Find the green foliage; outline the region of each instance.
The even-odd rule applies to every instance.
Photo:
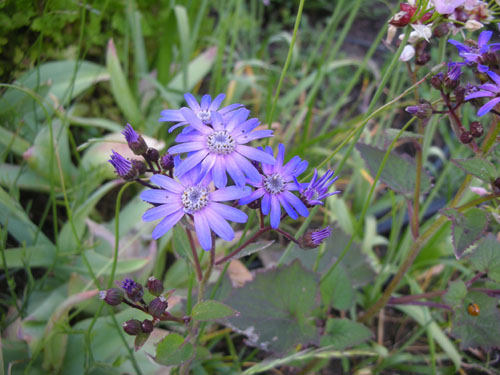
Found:
[[[472,175],[478,178],[487,183],[497,178],[499,174],[499,172],[492,163],[483,158],[475,157],[477,158],[465,159],[461,160],[457,159],[452,162],[458,166],[467,173]]]
[[[174,333],[171,333],[158,343],[156,352],[155,361],[165,366],[178,365],[189,359],[193,354],[194,349],[192,343],[186,342],[184,338],[178,334]]]
[[[500,259],[499,255],[500,243],[492,234],[490,234],[481,240],[473,251],[470,260],[477,271],[486,273],[488,277],[495,281],[500,282]]]
[[[230,307],[220,302],[213,300],[207,300],[198,303],[194,306],[191,313],[192,319],[197,320],[204,321],[215,320],[239,315],[239,313]]]
[[[324,346],[330,345],[335,349],[340,350],[344,350],[347,348],[352,347],[370,339],[372,333],[370,329],[359,323],[351,321],[347,319],[328,319],[326,323],[325,334],[321,339],[321,345]]]

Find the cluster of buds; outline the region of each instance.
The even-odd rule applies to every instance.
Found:
[[[141,182],[140,177],[146,173],[161,174],[159,173],[172,175],[174,166],[173,157],[168,153],[161,157],[158,150],[148,146],[144,138],[134,130],[128,123],[122,133],[130,149],[135,155],[142,156],[144,160],[135,159],[129,160],[113,150],[109,161],[113,166],[117,175],[127,181],[136,181]]]
[[[484,132],[484,131],[483,127],[481,123],[477,121],[473,121],[469,126],[470,130],[469,131],[463,130],[459,136],[460,140],[463,144],[467,144],[472,142],[474,138],[478,138],[482,136]]]
[[[168,307],[167,297],[164,294],[164,287],[161,281],[152,276],[148,280],[145,288],[141,284],[129,278],[125,279],[119,284],[120,288],[113,288],[101,291],[99,295],[101,299],[111,306],[116,306],[122,303],[151,315],[152,319],[145,319],[142,322],[136,319],[132,319],[122,324],[124,330],[127,334],[135,336],[141,334],[147,334],[151,333],[158,322],[168,320],[183,323],[189,322],[189,318],[180,318],[173,316],[166,311]],[[144,290],[146,289],[153,298],[148,304],[144,299]],[[174,291],[168,291],[167,296],[171,294]]]

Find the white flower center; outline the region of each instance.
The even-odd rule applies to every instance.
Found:
[[[181,201],[184,207],[184,212],[189,213],[189,214],[200,210],[204,208],[208,203],[208,197],[209,193],[207,188],[200,186],[193,186],[185,189],[181,197]]]
[[[204,123],[207,124],[211,124],[211,114],[209,111],[205,111],[203,110],[197,113],[197,117]]]
[[[207,142],[207,147],[210,152],[218,154],[224,154],[223,155],[231,153],[235,149],[236,143],[232,136],[226,131],[222,130],[223,131],[216,131],[207,136],[206,140]]]
[[[284,183],[283,178],[280,174],[276,173],[271,175],[264,178],[263,186],[265,191],[271,194],[278,194],[284,191],[285,181]]]

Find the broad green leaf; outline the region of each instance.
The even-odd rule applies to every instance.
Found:
[[[487,183],[488,183],[498,177],[498,173],[494,165],[488,161],[483,158],[476,157],[469,159],[455,159],[451,161],[467,173],[472,175],[478,178]]]
[[[18,242],[27,246],[40,245],[44,245],[50,247],[54,246],[50,240],[45,236],[27,216],[22,206],[9,195],[0,187],[0,212],[2,213],[0,216],[0,223],[4,226],[6,226],[8,231]]]
[[[144,345],[146,343],[150,336],[150,333],[145,333],[141,332],[135,337],[134,344],[134,349],[135,351],[139,351]]]
[[[185,338],[176,333],[171,333],[158,343],[157,348],[155,359],[156,362],[165,366],[179,365],[186,361],[193,355],[194,349],[191,343],[185,342]]]
[[[492,280],[500,282],[500,243],[493,234],[490,234],[481,240],[478,245],[473,251],[473,253],[470,259],[475,269],[481,272],[486,272]]]
[[[74,251],[82,239],[85,228],[85,220],[91,211],[103,196],[107,194],[111,189],[117,186],[121,182],[117,181],[111,181],[101,186],[98,190],[97,190],[80,206],[75,210],[73,210],[71,219],[72,223],[69,221],[64,224],[59,235],[59,245],[64,252],[69,252]]]
[[[0,127],[0,145],[2,146],[0,149],[7,150],[7,149],[12,152],[19,156],[21,156],[28,149],[30,145],[28,141],[24,140],[20,135],[7,129],[3,127]]]
[[[3,173],[0,173],[0,185],[10,188],[14,186],[22,190],[26,190],[42,192],[49,192],[51,185],[49,181],[26,166],[21,166],[2,163],[4,164],[0,164],[0,169]],[[61,188],[54,186],[54,191],[59,192]]]
[[[371,330],[359,323],[346,319],[328,319],[326,324],[325,335],[321,337],[321,346],[331,345],[334,349],[341,350],[354,346],[369,339],[372,335]]]
[[[454,306],[461,304],[467,293],[467,288],[464,282],[460,280],[458,280],[451,283],[450,284],[448,289],[445,295],[444,294],[444,299],[449,305]]]
[[[354,291],[350,280],[344,267],[338,266],[320,285],[320,289],[323,303],[327,306],[332,306],[337,309],[342,310],[347,310],[352,306],[354,299]]]
[[[109,39],[106,57],[106,66],[110,76],[111,90],[116,101],[126,118],[134,127],[140,128],[143,124],[144,120],[137,103],[136,99],[132,94],[125,75],[122,69],[116,50],[113,40]]]
[[[455,315],[452,327],[452,334],[461,339],[461,348],[465,349],[472,347],[481,347],[487,350],[500,346],[500,311],[497,306],[499,299],[490,297],[483,293],[477,292],[469,292],[464,300],[463,304],[455,310]],[[480,310],[479,315],[475,316],[468,313],[468,307],[469,303],[477,304]]]
[[[388,156],[384,169],[383,169],[380,178],[390,189],[410,197],[414,193],[416,181],[416,167],[414,162],[408,157],[404,157],[392,152]],[[377,148],[366,144],[358,143],[356,147],[365,161],[374,177],[382,164],[386,151]],[[420,190],[422,194],[426,193],[431,187],[431,180],[426,172],[422,169],[421,178],[421,183]]]
[[[452,240],[456,257],[458,259],[460,259],[465,251],[478,240],[483,235],[487,228],[488,224],[488,218],[486,212],[479,208],[471,208],[465,212],[462,213],[454,209],[446,209],[441,212],[450,219],[452,223]]]
[[[220,302],[213,300],[208,300],[197,303],[193,308],[191,315],[192,319],[197,320],[205,321],[209,320],[213,320],[235,316],[239,315],[239,313],[230,307]]]
[[[246,283],[243,287],[234,289],[232,294],[224,302],[240,312],[240,316],[227,319],[230,326],[247,337],[250,344],[272,352],[283,353],[299,344],[305,345],[317,341],[317,330],[311,312],[316,306],[317,279],[313,273],[303,268],[299,262],[295,261],[290,265],[257,273],[253,281]]]
[[[95,252],[91,249],[86,251],[87,260],[94,273],[101,275],[110,275],[112,266],[112,258],[107,257]],[[116,275],[129,274],[141,270],[152,260],[148,258],[130,258],[128,259],[121,259],[117,261],[116,270]],[[67,265],[63,268],[82,274],[87,274],[89,271],[85,263],[80,258],[75,265]]]
[[[193,256],[190,243],[189,244],[189,239],[185,230],[182,225],[175,225],[172,231],[172,236],[173,248],[176,253],[177,254],[187,260],[193,264]]]
[[[54,245],[40,245],[36,246],[32,246],[16,248],[12,248],[5,250],[6,268],[23,268],[26,264],[30,267],[47,267],[54,263],[54,259],[56,252]],[[0,264],[4,267],[2,258],[0,258]]]

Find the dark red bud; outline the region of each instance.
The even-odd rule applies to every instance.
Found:
[[[125,332],[130,335],[134,336],[139,334],[142,333],[142,325],[140,321],[136,319],[132,319],[123,323],[122,326]]]
[[[153,276],[151,276],[148,280],[147,285],[148,291],[153,295],[158,297],[159,296],[163,293],[164,289],[163,283],[157,279]]]
[[[481,123],[477,121],[475,121],[470,124],[470,131],[471,135],[475,138],[481,137],[483,135],[484,131],[483,127]]]
[[[160,296],[154,299],[149,303],[148,310],[151,315],[155,317],[160,317],[164,313],[168,306],[168,302],[164,296]]]
[[[466,131],[463,131],[460,135],[460,142],[464,144],[468,144],[468,143],[472,142],[473,138],[470,132]]]
[[[147,319],[142,322],[142,332],[146,333],[150,333],[153,331],[154,327],[154,325],[152,321]]]
[[[99,295],[100,299],[104,300],[108,305],[114,306],[118,305],[122,302],[124,298],[124,291],[118,288],[111,288],[111,289],[100,291]]]
[[[146,158],[152,162],[154,162],[158,161],[160,156],[158,150],[153,148],[148,148],[147,152],[146,153]]]

